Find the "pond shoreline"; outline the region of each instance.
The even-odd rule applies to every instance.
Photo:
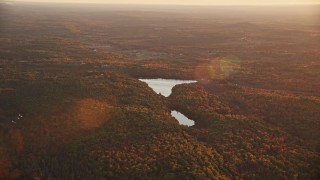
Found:
[[[177,85],[182,84],[186,84],[195,83],[198,81],[194,80],[187,80],[167,79],[163,79],[160,78],[156,79],[138,79],[141,81],[147,83],[150,88],[153,89],[154,92],[163,96],[167,98],[168,97],[170,96],[172,92],[172,88]],[[171,116],[175,118],[179,123],[181,125],[185,125],[189,127],[195,125],[195,122],[186,117],[185,115],[175,110],[171,110]]]

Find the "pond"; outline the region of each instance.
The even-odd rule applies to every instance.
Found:
[[[198,81],[192,80],[184,80],[166,79],[139,79],[139,80],[144,82],[148,84],[148,86],[154,90],[157,94],[160,94],[164,96],[164,97],[168,97],[172,93],[172,89],[175,85],[182,84],[196,83]]]
[[[176,119],[178,120],[179,124],[189,126],[189,127],[194,125],[196,123],[192,120],[191,120],[181,113],[177,111],[171,111],[171,115]]]
[[[172,93],[172,89],[175,85],[184,84],[196,83],[198,81],[192,80],[185,80],[167,79],[138,79],[148,84],[148,86],[154,90],[157,94],[161,94],[162,96],[167,97]],[[172,112],[171,110],[171,114],[179,123],[179,124],[188,126],[192,126],[196,123],[192,120],[191,120],[181,113],[173,110]]]

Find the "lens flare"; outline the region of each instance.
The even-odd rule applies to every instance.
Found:
[[[206,84],[213,80],[219,80],[226,79],[233,75],[238,73],[240,68],[241,67],[239,58],[235,56],[226,56],[228,57],[218,58],[212,60],[208,63],[199,65],[195,69],[195,76],[197,80],[201,83]]]
[[[8,133],[8,141],[11,147],[17,151],[15,152],[22,152],[24,149],[24,139],[22,134],[20,130],[16,129],[10,129]]]

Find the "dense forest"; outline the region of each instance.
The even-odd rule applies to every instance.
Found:
[[[24,3],[6,4],[0,5],[0,168],[0,179],[320,179],[320,163],[320,40],[319,21],[313,20],[320,17],[318,7],[287,7],[283,9],[261,8],[258,12],[255,8],[227,7],[156,7],[130,6],[35,4]],[[176,85],[172,90],[172,94],[167,98],[155,92],[138,78],[195,79],[197,83]],[[176,119],[170,115],[170,110],[177,110],[196,122],[192,127],[180,125]],[[284,13],[293,15],[285,18]]]

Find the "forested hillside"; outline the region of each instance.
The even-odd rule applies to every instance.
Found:
[[[0,3],[0,179],[320,179],[320,52],[319,7],[284,7],[280,9],[272,7],[207,7],[87,5],[26,3]],[[187,80],[196,80],[197,83],[176,85],[172,90],[172,94],[167,98],[154,92],[142,79],[155,78]],[[175,109],[195,121],[195,125],[190,127],[181,125],[169,113]]]

